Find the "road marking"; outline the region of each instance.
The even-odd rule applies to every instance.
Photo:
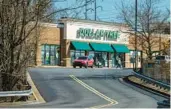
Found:
[[[84,87],[90,91],[94,93],[107,101],[111,103],[103,105],[102,105],[90,107],[91,108],[100,108],[109,106],[114,105],[119,103],[117,101],[112,99],[101,93],[95,89],[85,83],[73,75],[69,75],[70,77]]]

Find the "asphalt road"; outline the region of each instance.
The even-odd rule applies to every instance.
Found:
[[[104,107],[105,108],[156,108],[157,106],[157,101],[160,101],[165,99],[161,97],[135,87],[120,80],[118,79],[131,74],[132,70],[128,69],[95,69],[87,68],[89,69],[81,68],[83,69],[75,68],[77,69],[69,68],[32,68],[27,71],[29,71],[31,76],[39,91],[47,103],[42,104],[38,104],[23,106],[26,107],[34,107],[38,108],[42,107],[51,108],[92,108],[90,107],[100,108]]]

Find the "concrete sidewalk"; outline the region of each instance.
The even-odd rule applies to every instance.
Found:
[[[31,66],[31,68],[35,67],[36,68],[73,68],[73,66],[66,66],[68,67],[64,66],[46,66],[42,65],[44,66]],[[92,69],[120,69],[120,70],[127,69],[131,69],[129,68],[120,68],[110,67],[112,68],[106,67],[99,67],[99,68],[94,66]],[[91,69],[92,68],[88,67],[89,68]],[[75,67],[78,68],[79,68],[79,67]],[[83,66],[83,68],[84,68],[84,67]],[[82,68],[80,68],[80,69],[81,69]]]

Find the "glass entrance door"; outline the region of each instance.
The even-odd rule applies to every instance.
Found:
[[[114,53],[111,53],[110,57],[111,56],[112,63],[112,67],[116,67],[116,58]]]
[[[122,64],[122,67],[125,67],[125,53],[111,53],[112,65],[112,67],[117,67],[118,65],[116,64]],[[121,63],[118,63],[118,62],[120,59]]]
[[[124,68],[125,66],[125,53],[116,53],[116,62],[115,60],[116,64],[120,64],[120,66]],[[119,61],[120,61],[120,62],[119,63]]]
[[[95,64],[94,62],[95,66],[101,65],[99,66],[105,67],[109,66],[108,65],[107,52],[95,52],[94,55],[94,60]]]

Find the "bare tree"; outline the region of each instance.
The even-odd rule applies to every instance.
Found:
[[[0,78],[2,83],[2,87],[0,87],[0,89],[9,91],[12,90],[21,90],[22,88],[21,86],[26,83],[26,78],[25,73],[28,66],[29,60],[33,58],[34,56],[34,52],[37,42],[38,37],[34,37],[37,32],[39,26],[39,22],[44,21],[50,21],[46,19],[48,19],[60,12],[68,10],[73,10],[81,8],[85,6],[85,4],[83,4],[79,6],[74,7],[74,6],[61,9],[57,9],[53,10],[50,9],[54,2],[58,2],[58,0],[54,1],[55,0],[0,0]]]
[[[139,45],[143,52],[144,53],[147,55],[148,59],[152,59],[152,49],[158,46],[158,39],[156,34],[160,33],[163,28],[161,28],[166,22],[169,17],[170,14],[168,10],[165,11],[165,12],[158,9],[157,5],[159,4],[160,0],[142,0],[142,1],[138,3],[138,9],[137,22],[138,26],[137,37],[137,45]],[[123,20],[130,28],[130,29],[134,31],[135,27],[135,6],[126,4],[125,3],[123,0],[121,3],[121,7],[118,7],[117,5],[117,10],[118,8],[120,12],[120,16],[119,18]],[[134,45],[135,48],[135,37],[131,37],[131,39],[130,43]],[[130,31],[127,32],[134,36],[134,33]]]

